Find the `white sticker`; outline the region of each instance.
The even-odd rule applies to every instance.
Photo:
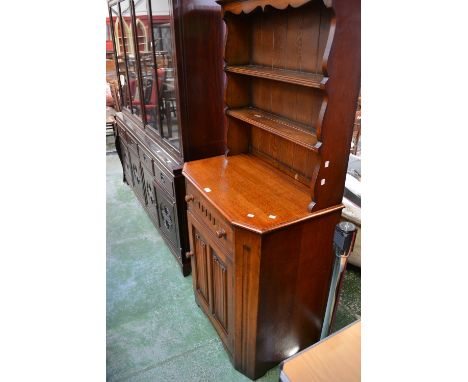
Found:
[[[321,179],[321,185],[323,185],[327,182],[326,181],[325,179]]]
[[[276,216],[274,215],[269,215],[269,218],[272,219],[276,219]]]
[[[252,218],[256,215],[250,213],[246,215],[248,216],[246,217]]]
[[[325,168],[329,167],[329,163],[331,162],[327,161],[325,163]]]
[[[203,189],[205,190],[204,191],[208,193],[211,192],[211,189],[207,187]]]

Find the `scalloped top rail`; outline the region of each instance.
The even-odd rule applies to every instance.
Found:
[[[253,0],[249,1],[241,0],[216,0],[217,3],[223,6],[224,12],[231,12],[238,15],[242,12],[247,14],[259,7],[261,7],[263,11],[266,6],[270,6],[277,9],[284,9],[290,6],[296,8],[310,2],[322,1],[326,7],[330,8],[332,5],[332,0],[264,0]]]

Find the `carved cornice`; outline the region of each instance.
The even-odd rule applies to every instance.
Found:
[[[247,1],[241,0],[218,0],[217,3],[223,6],[223,12],[230,12],[234,14],[239,15],[240,13],[249,14],[255,9],[259,7],[264,10],[266,6],[270,6],[276,9],[283,10],[289,6],[297,8],[314,0],[251,0]],[[331,8],[333,0],[321,0],[327,8]]]

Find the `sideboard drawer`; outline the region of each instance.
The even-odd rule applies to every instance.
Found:
[[[139,155],[141,162],[151,174],[152,175],[156,174],[155,173],[153,165],[153,161],[148,151],[141,146],[143,145],[139,145]]]
[[[175,197],[174,182],[174,178],[160,167],[155,161],[154,164],[154,171],[155,179],[159,186],[167,192],[171,197]]]
[[[218,239],[217,243],[223,245],[232,252],[234,241],[234,233],[231,226],[211,204],[188,180],[186,183],[186,193],[187,209],[201,222],[203,222],[211,233]]]

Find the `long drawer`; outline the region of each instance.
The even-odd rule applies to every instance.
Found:
[[[208,229],[217,239],[217,244],[222,245],[231,252],[233,251],[234,241],[234,233],[232,227],[211,204],[190,182],[186,182],[186,193],[187,209],[200,221],[204,223]]]

